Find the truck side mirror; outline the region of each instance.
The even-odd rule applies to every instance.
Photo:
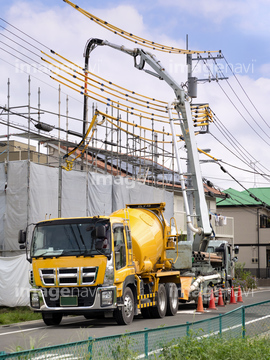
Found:
[[[239,254],[239,247],[237,246],[234,247],[234,252],[236,255]]]
[[[102,241],[105,237],[106,239],[106,231],[105,226],[101,225],[100,225],[96,227],[96,238],[98,239],[102,239]]]
[[[26,243],[26,231],[20,230],[18,234],[18,243],[20,244],[24,244]],[[19,246],[21,247],[19,248],[25,248],[25,244],[24,246],[24,247]]]
[[[234,262],[238,262],[238,257],[236,256],[231,260]]]

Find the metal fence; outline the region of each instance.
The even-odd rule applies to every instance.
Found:
[[[8,354],[0,353],[0,360],[5,359],[33,360],[82,359],[103,359],[127,359],[136,354],[136,359],[150,359],[155,357],[161,350],[163,346],[174,340],[193,334],[201,338],[212,336],[219,336],[223,338],[253,336],[265,333],[270,330],[270,300],[250,305],[242,306],[227,313],[212,318],[184,324],[153,329],[145,329],[141,331],[133,332],[122,335],[116,335],[97,338],[91,338],[79,342],[47,347]]]

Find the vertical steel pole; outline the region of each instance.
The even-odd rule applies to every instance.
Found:
[[[68,105],[69,101],[68,94],[66,97],[66,140],[68,143],[68,136],[69,120],[69,109]]]
[[[8,108],[7,121],[7,163],[9,163],[9,152],[10,148],[9,146],[9,142],[10,134],[9,136],[10,129],[9,124],[10,126],[10,80],[8,77],[8,84],[7,82],[8,87],[7,104]]]
[[[221,338],[222,336],[222,314],[219,314],[219,334]]]
[[[163,143],[163,149],[162,164],[163,175],[162,178],[162,185],[163,183],[162,187],[164,188],[164,172],[165,160],[164,156],[165,158],[165,128],[163,125],[163,137],[162,135]]]
[[[62,217],[61,216],[61,205],[62,179],[62,171],[61,162],[60,141],[60,137],[61,117],[61,88],[59,84],[58,95],[59,95],[58,100],[58,178],[58,218]]]
[[[129,124],[128,126],[129,118],[129,113],[127,108],[126,117],[127,124],[126,131],[126,152],[127,156],[126,165],[126,176],[128,176],[129,167],[128,169],[129,160],[128,162],[129,158],[128,152],[129,146],[129,142],[128,144],[129,138],[128,140],[129,134],[128,135],[129,129]]]
[[[148,359],[148,328],[146,328],[144,329],[144,333],[145,349],[145,359]]]
[[[40,87],[38,87],[38,123],[40,123],[40,106],[41,108],[40,100],[41,91],[40,93]],[[38,163],[40,163],[40,141],[38,141]],[[40,134],[40,129],[38,129],[38,134]]]
[[[242,311],[241,309],[242,313],[242,337],[245,338],[246,329],[245,324],[245,306],[242,306]]]
[[[186,336],[189,337],[190,335],[190,324],[187,320],[186,325]]]
[[[31,119],[30,111],[30,107],[31,89],[31,79],[29,74],[28,81],[28,152],[27,171],[27,227],[29,223],[30,211],[30,117]]]

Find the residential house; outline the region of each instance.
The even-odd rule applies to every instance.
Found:
[[[229,189],[224,192],[228,194],[228,197],[224,199],[217,199],[217,211],[226,216],[233,217],[234,219],[234,245],[239,246],[239,253],[238,257],[240,263],[245,263],[245,269],[251,271],[252,274],[259,278],[270,278],[270,188],[252,188],[244,191],[238,191],[233,189]]]

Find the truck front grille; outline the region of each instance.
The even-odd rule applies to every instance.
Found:
[[[78,285],[79,283],[79,268],[59,268],[58,271],[58,285]]]
[[[55,269],[41,269],[39,270],[40,274],[40,277],[43,284],[48,286],[52,285],[56,285],[56,276]]]
[[[95,299],[96,293],[96,287],[70,287],[66,288],[50,288],[48,289],[44,288],[43,291],[44,299],[48,307],[59,307],[60,305],[60,297],[62,296],[67,297],[72,296],[76,296],[78,299],[78,306],[81,307],[88,307],[93,305]]]
[[[42,283],[45,286],[65,286],[90,285],[95,283],[98,271],[98,267],[85,267],[79,268],[62,268],[54,269],[56,268],[43,269],[39,269],[39,272]]]
[[[83,270],[82,271],[81,275],[82,279],[81,282],[83,285],[87,285],[92,284],[95,282],[97,273],[97,267],[85,267],[81,269]]]

